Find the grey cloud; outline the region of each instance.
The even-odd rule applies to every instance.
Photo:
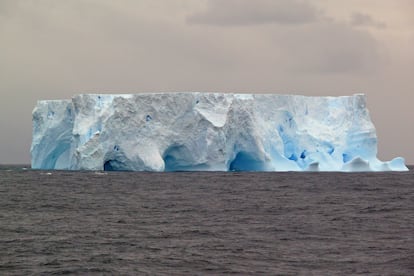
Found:
[[[12,0],[1,0],[0,3],[0,17],[3,16],[8,16],[12,13],[18,8],[19,4],[19,0],[14,1]]]
[[[209,0],[207,10],[192,15],[187,18],[187,22],[191,24],[200,24],[224,26],[242,26],[272,23],[285,24],[302,24],[316,21],[319,16],[319,11],[307,1],[295,0],[280,0],[276,1],[270,0],[227,0],[223,1],[219,0]]]
[[[351,15],[351,25],[355,26],[359,26],[366,27],[364,26],[377,28],[379,29],[383,29],[387,27],[386,26],[385,22],[377,21],[373,19],[370,15],[362,13],[356,12]]]
[[[332,22],[332,23],[317,24],[305,29],[290,31],[276,37],[275,44],[279,46],[288,58],[284,62],[295,71],[319,73],[329,74],[334,73],[348,74],[363,73],[369,73],[375,71],[381,61],[378,49],[379,46],[372,36],[367,32],[357,30],[345,24]]]

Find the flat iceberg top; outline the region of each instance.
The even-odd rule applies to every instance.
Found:
[[[336,97],[314,97],[295,95],[179,92],[174,93],[116,94],[79,94],[68,100],[39,101],[33,112],[32,169],[108,170],[157,171],[191,171],[196,170],[233,171],[369,171],[408,170],[401,157],[388,162],[377,160],[377,136],[366,106],[366,100],[364,94]]]

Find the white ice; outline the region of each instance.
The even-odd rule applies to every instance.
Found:
[[[32,169],[104,170],[165,171],[324,171],[408,171],[401,157],[385,163],[377,159],[377,138],[375,128],[369,117],[365,96],[361,94],[338,97],[310,97],[294,95],[209,93],[181,93],[134,94],[128,95],[86,94],[76,96],[69,100],[39,101],[33,112]]]

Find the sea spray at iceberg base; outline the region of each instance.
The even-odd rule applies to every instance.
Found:
[[[209,93],[186,93],[127,94],[121,95],[95,94],[84,94],[75,96],[70,100],[39,101],[33,112],[32,169],[149,171],[403,171],[408,170],[401,156],[385,163],[377,159],[377,138],[375,128],[369,117],[365,96],[361,94],[338,97],[310,97],[294,95]]]

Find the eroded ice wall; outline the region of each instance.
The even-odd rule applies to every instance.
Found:
[[[308,97],[295,95],[195,93],[170,93],[121,95],[91,94],[77,95],[70,100],[52,101],[39,101],[33,112],[32,167],[36,169],[170,171],[212,170],[225,171],[229,170],[252,171],[300,171],[305,170],[328,171],[364,171],[407,170],[401,157],[388,162],[382,162],[377,159],[377,139],[375,129],[370,119],[364,95],[336,97]]]

